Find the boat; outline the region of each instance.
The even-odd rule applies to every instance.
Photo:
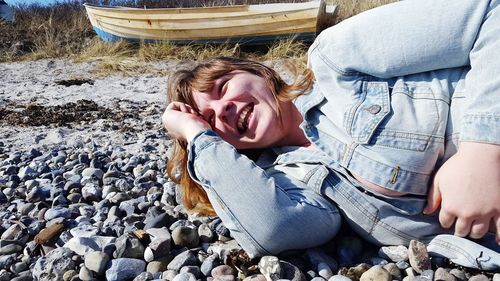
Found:
[[[318,0],[302,3],[281,3],[250,5],[216,6],[210,7],[182,8],[155,8],[149,9],[109,6],[101,6],[85,3],[84,5],[91,23],[95,31],[102,40],[110,42],[121,40],[136,42],[149,42],[168,41],[176,44],[209,43],[265,44],[280,39],[293,37],[297,40],[312,41],[319,32],[333,23],[336,6],[327,4],[324,0]]]

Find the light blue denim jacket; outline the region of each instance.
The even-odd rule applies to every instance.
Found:
[[[311,92],[294,101],[304,117],[301,127],[319,151],[298,147],[280,147],[266,150],[257,161],[250,160],[210,130],[201,131],[189,144],[189,170],[191,177],[204,187],[216,212],[245,250],[252,256],[278,253],[288,249],[300,249],[319,245],[333,238],[337,232],[343,217],[360,235],[373,242],[386,245],[407,244],[413,238],[428,243],[428,249],[435,254],[445,256],[465,266],[494,270],[500,269],[499,246],[491,244],[488,249],[463,238],[448,235],[449,231],[441,228],[436,216],[425,216],[421,214],[432,173],[447,159],[456,152],[458,141],[470,141],[500,144],[499,108],[500,74],[500,8],[496,8],[499,1],[443,0],[407,0],[372,10],[347,20],[322,32],[309,49],[309,63],[317,80]],[[402,197],[390,197],[371,192],[349,174],[349,170],[387,189],[411,193]]]

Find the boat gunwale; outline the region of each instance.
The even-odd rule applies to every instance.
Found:
[[[105,12],[115,12],[119,13],[124,12],[142,12],[146,13],[151,12],[156,12],[158,13],[163,12],[175,14],[185,14],[210,13],[210,10],[222,10],[218,13],[225,13],[248,12],[253,11],[259,14],[266,14],[270,12],[259,10],[265,7],[275,6],[275,7],[291,5],[297,6],[285,11],[281,10],[275,11],[274,9],[271,13],[280,12],[286,12],[302,10],[318,9],[320,5],[320,1],[316,0],[296,3],[271,3],[265,4],[243,5],[232,5],[220,6],[198,7],[172,8],[138,8],[118,6],[113,6],[97,5],[86,3],[83,4],[87,11],[94,9]]]

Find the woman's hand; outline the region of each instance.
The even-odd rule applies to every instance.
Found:
[[[455,235],[462,236],[470,235],[471,238],[481,238],[489,230],[496,233],[496,240],[500,244],[500,145],[468,142],[462,142],[457,153],[448,159],[436,173],[432,187],[428,195],[428,201],[423,213],[431,213],[435,211],[441,206],[439,214],[439,220],[443,228],[450,228],[455,222]]]
[[[185,141],[190,141],[201,131],[208,128],[209,129],[211,128],[209,124],[190,106],[184,103],[178,102],[171,102],[167,107],[162,117],[162,121],[165,128],[171,137]]]

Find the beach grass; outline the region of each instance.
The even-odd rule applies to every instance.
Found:
[[[151,44],[139,43],[134,44],[123,42],[106,43],[97,38],[88,19],[81,0],[61,2],[52,6],[31,5],[15,6],[16,21],[12,23],[0,22],[0,62],[54,58],[68,58],[78,62],[89,61],[98,61],[100,73],[106,73],[114,71],[120,71],[128,73],[138,69],[138,65],[142,62],[169,60],[183,61],[188,60],[200,61],[219,56],[230,56],[235,54],[235,44],[205,45],[177,45],[167,42],[160,42]],[[305,67],[306,59],[307,44],[291,39],[277,41],[272,45],[262,49],[243,48],[238,55],[261,61],[284,59],[293,59],[300,67]],[[139,1],[122,0],[120,5],[155,8],[160,7],[182,7],[228,5],[284,2],[279,0],[211,0],[207,1],[193,0],[158,1],[147,0]],[[338,5],[336,23],[365,10],[394,1],[395,0],[328,0]],[[290,0],[289,2],[304,2],[305,0]],[[84,1],[92,3],[97,0]]]

